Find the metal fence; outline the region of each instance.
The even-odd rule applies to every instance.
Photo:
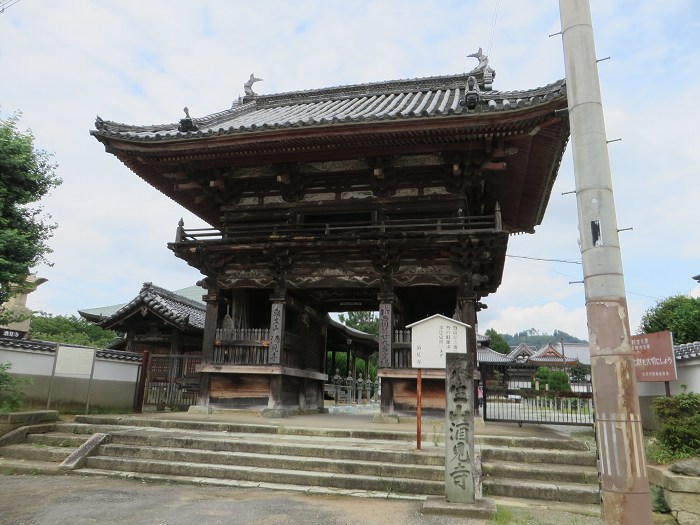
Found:
[[[562,366],[544,366],[557,375],[557,379],[544,380],[536,378],[537,370],[544,365],[527,363],[489,364],[481,363],[480,368],[482,380],[478,397],[485,421],[499,421],[523,423],[535,423],[588,426],[593,424],[594,412],[590,374],[581,375],[581,370]]]

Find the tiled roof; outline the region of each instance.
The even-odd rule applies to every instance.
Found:
[[[578,358],[574,357],[570,357],[566,356],[565,358],[549,355],[544,356],[532,356],[528,358],[527,362],[532,363],[547,363],[560,364],[564,361],[568,364],[573,364],[579,362]]]
[[[13,349],[38,352],[46,352],[55,353],[60,343],[34,340],[23,340],[0,338],[0,348]],[[96,357],[102,359],[106,359],[124,361],[140,362],[142,358],[141,354],[130,352],[105,349],[96,349]],[[60,346],[65,347],[79,346],[80,345],[61,344]]]
[[[247,96],[230,109],[204,117],[183,119],[179,123],[145,126],[137,126],[108,121],[97,118],[92,135],[118,138],[133,141],[170,141],[273,130],[412,119],[430,119],[472,114],[476,117],[489,112],[515,112],[521,109],[536,106],[566,96],[565,80],[561,80],[543,87],[522,91],[479,91],[480,100],[474,109],[469,109],[463,104],[471,71],[464,74],[362,84],[268,95]]]
[[[479,363],[508,363],[513,362],[513,359],[508,355],[497,352],[487,347],[479,346],[477,349],[477,359]]]
[[[520,343],[516,348],[512,349],[508,355],[511,359],[516,360],[519,358],[523,360],[535,353],[535,350],[529,346],[525,343]]]
[[[121,303],[119,304],[111,305],[94,308],[78,310],[78,313],[84,318],[93,322],[98,322],[105,318],[109,317],[127,305],[129,303]],[[180,289],[171,291],[172,294],[178,295],[199,303],[204,307],[204,302],[200,300],[206,292],[206,289],[196,285]]]
[[[675,357],[677,361],[683,361],[700,358],[700,342],[696,341],[697,342],[684,344],[674,346]]]
[[[111,327],[124,317],[130,315],[134,310],[145,307],[159,317],[181,329],[189,328],[203,331],[204,325],[205,309],[204,304],[185,297],[149,283],[145,283],[137,297],[109,316],[102,319],[99,324],[104,327]]]

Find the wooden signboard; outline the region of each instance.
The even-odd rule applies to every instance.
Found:
[[[412,329],[412,368],[433,368],[444,369],[446,365],[446,353],[467,353],[467,329],[469,325],[449,318],[442,315],[437,314],[407,326]]]
[[[676,363],[673,347],[672,333],[668,331],[637,335],[631,336],[631,343],[635,356],[636,381],[641,382],[665,382],[677,380]]]

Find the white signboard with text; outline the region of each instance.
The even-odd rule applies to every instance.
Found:
[[[57,349],[54,374],[58,376],[79,377],[90,377],[92,374],[96,350],[95,348],[72,346],[70,347],[59,345]]]
[[[411,344],[413,368],[431,368],[444,369],[446,365],[446,353],[467,353],[467,328],[471,327],[464,323],[451,319],[439,314],[437,314],[407,326],[412,330]]]

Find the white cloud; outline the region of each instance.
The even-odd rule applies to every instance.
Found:
[[[560,30],[557,5],[530,0],[501,5],[490,46],[495,3],[487,1],[419,0],[354,1],[326,0],[233,2],[221,0],[202,3],[173,0],[102,2],[94,0],[55,0],[51,2],[20,2],[0,15],[0,69],[4,79],[1,111],[23,110],[22,126],[33,128],[39,147],[54,151],[64,183],[44,204],[60,227],[52,241],[54,267],[38,269],[49,281],[29,298],[29,306],[62,314],[130,299],[146,280],[174,289],[192,284],[201,276],[166,249],[181,215],[189,227],[201,226],[201,222],[136,177],[88,134],[97,114],[106,119],[135,124],[176,122],[187,105],[194,117],[228,109],[252,71],[265,80],[254,87],[262,94],[389,79],[461,73],[476,65],[465,56],[483,46],[497,72],[494,88],[504,90],[526,89],[546,84],[564,76],[561,38],[547,36]],[[700,87],[699,4],[691,0],[671,0],[661,3],[591,1],[598,56],[613,58],[599,64],[609,138],[624,138],[609,147],[619,226],[635,228],[620,235],[633,331],[642,312],[658,299],[688,291],[700,269],[695,168],[700,162],[700,149],[693,145],[700,112],[696,100]],[[490,308],[480,314],[482,330],[492,325],[501,332],[560,329],[585,338],[583,286],[568,282],[581,280],[581,266],[509,258],[500,291],[484,299]],[[560,194],[574,189],[573,168],[567,151],[542,224],[534,234],[511,238],[509,255],[571,260],[578,260],[576,196]]]

